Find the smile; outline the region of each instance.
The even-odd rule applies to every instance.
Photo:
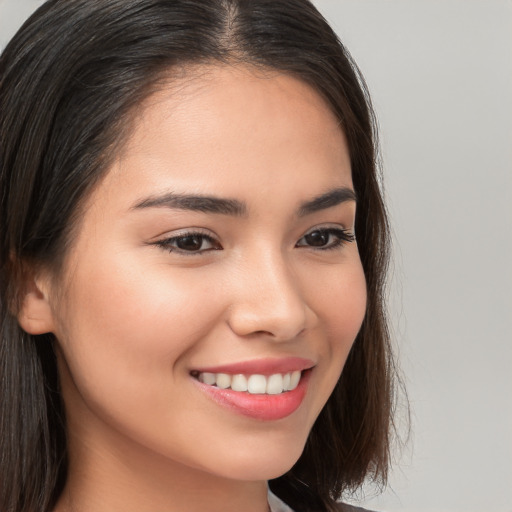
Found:
[[[198,368],[190,372],[193,381],[198,386],[199,390],[216,404],[233,413],[262,421],[273,421],[283,419],[296,411],[301,405],[307,393],[308,385],[315,363],[307,359],[292,357],[280,359],[267,359],[251,361],[206,368]]]
[[[239,374],[231,375],[227,373],[215,373],[205,372],[197,373],[193,376],[202,383],[222,389],[230,389],[237,392],[247,392],[251,394],[259,394],[276,395],[296,389],[301,379],[302,372],[298,370],[285,373],[275,373],[267,376],[259,374],[250,374],[252,375]]]

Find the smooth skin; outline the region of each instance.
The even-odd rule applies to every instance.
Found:
[[[266,481],[284,474],[300,456],[311,427],[335,386],[363,319],[366,306],[366,286],[356,241],[351,241],[357,204],[351,198],[304,215],[299,206],[335,189],[353,189],[347,143],[338,122],[322,98],[307,85],[290,76],[241,66],[202,66],[153,94],[138,111],[130,138],[101,183],[87,200],[78,230],[59,276],[41,270],[29,284],[18,321],[31,333],[53,332],[56,336],[59,367],[68,423],[70,473],[56,512],[205,512],[267,512]],[[272,422],[251,418],[216,403],[196,385],[193,369],[259,359],[300,356],[314,362],[304,402],[289,416]],[[195,211],[160,200],[169,193],[235,200],[241,211]]]

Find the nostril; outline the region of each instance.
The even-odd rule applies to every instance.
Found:
[[[258,335],[275,336],[269,331],[260,330],[253,333],[254,335]]]

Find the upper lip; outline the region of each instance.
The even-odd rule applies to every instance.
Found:
[[[283,358],[271,358],[251,360],[208,367],[193,368],[195,372],[206,373],[246,374],[251,374],[270,375],[280,373],[282,374],[294,371],[300,371],[312,368],[315,364],[312,360],[299,357],[287,357]]]

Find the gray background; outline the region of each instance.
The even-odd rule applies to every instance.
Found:
[[[318,7],[330,21],[359,64],[369,84],[380,121],[386,192],[394,231],[395,251],[390,293],[393,329],[412,408],[412,437],[395,464],[388,490],[377,498],[369,486],[359,502],[368,507],[391,512],[512,512],[512,49],[512,0],[315,0]],[[0,48],[4,45],[26,16],[41,2],[33,0],[0,0]]]

